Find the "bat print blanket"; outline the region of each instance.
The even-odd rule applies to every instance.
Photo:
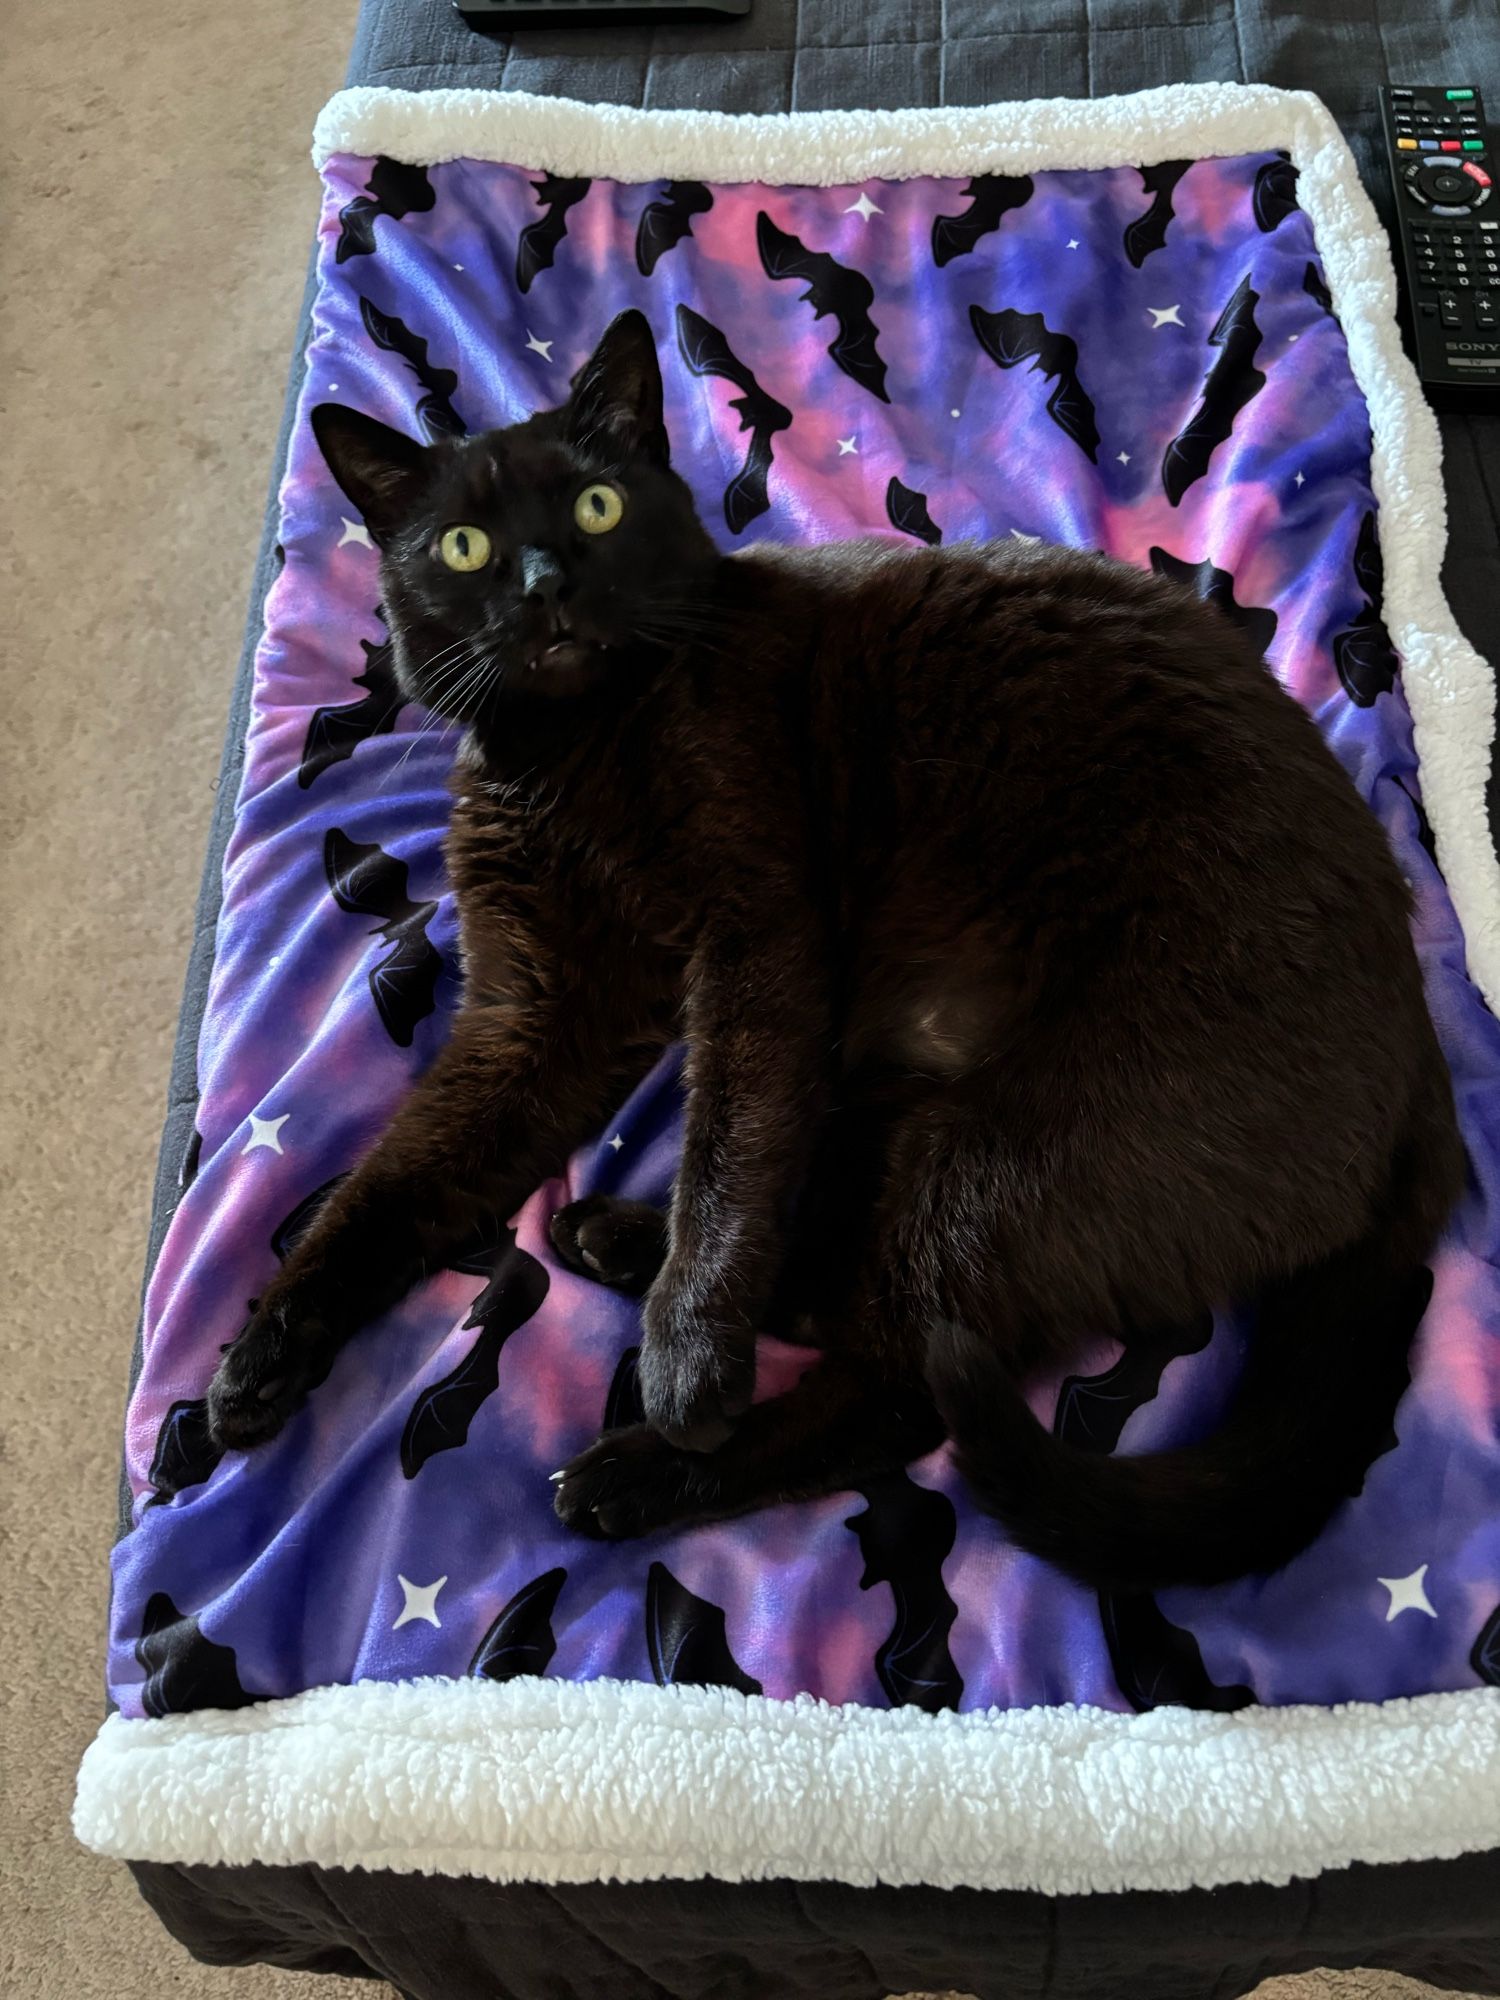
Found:
[[[135,1517],[115,1552],[107,1720],[81,1771],[76,1825],[89,1844],[130,1858],[325,1863],[551,1880],[715,1874],[1077,1890],[1205,1885],[1500,1846],[1500,882],[1482,816],[1493,694],[1439,596],[1443,530],[1435,429],[1398,345],[1389,255],[1341,139],[1315,99],[1205,85],[1091,103],[761,119],[596,108],[492,93],[348,91],[323,114],[316,147],[324,188],[314,337],[281,500],[284,565],[269,598],[199,1065],[201,1106],[182,1199],[151,1278],[126,1450]],[[868,535],[925,543],[1011,537],[1096,547],[1189,584],[1249,633],[1318,724],[1389,835],[1416,896],[1415,935],[1469,1145],[1469,1188],[1432,1265],[1390,1446],[1314,1545],[1279,1573],[1206,1589],[1097,1595],[1015,1549],[971,1503],[944,1450],[856,1492],[615,1546],[573,1539],[552,1515],[550,1471],[635,1411],[636,1305],[560,1268],[548,1251],[549,1212],[592,1189],[663,1201],[678,1153],[679,1073],[669,1058],[494,1243],[432,1279],[355,1341],[272,1445],[220,1456],[205,1434],[204,1386],[268,1274],[449,1032],[461,982],[441,847],[455,739],[396,690],[369,534],[323,465],[305,412],[335,399],[428,439],[512,422],[555,402],[613,314],[645,312],[662,354],[673,455],[723,546]],[[1212,1427],[1234,1394],[1247,1322],[1231,1301],[1176,1338],[1129,1354],[1095,1343],[1067,1378],[1035,1384],[1035,1408],[1067,1438],[1099,1450],[1146,1451]],[[808,1357],[764,1345],[762,1391],[791,1381]]]

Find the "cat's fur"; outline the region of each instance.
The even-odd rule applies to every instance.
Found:
[[[614,1432],[565,1468],[557,1510],[586,1532],[621,1535],[855,1485],[952,1435],[972,1485],[1019,1541],[1082,1576],[1116,1583],[1214,1579],[1278,1564],[1309,1539],[1385,1439],[1402,1385],[1420,1268],[1460,1186],[1461,1146],[1408,929],[1408,895],[1381,832],[1312,724],[1227,622],[1174,586],[1098,557],[1051,548],[845,546],[718,555],[669,464],[656,355],[642,317],[616,320],[563,408],[506,431],[423,447],[335,405],[313,413],[327,461],[381,544],[384,598],[404,690],[467,722],[448,852],[462,916],[466,993],[448,1045],[274,1279],[210,1390],[212,1430],[228,1446],[272,1435],[350,1335],[490,1217],[504,1218],[603,1121],[673,1036],[687,1038],[687,1128],[668,1229],[651,1211],[595,1200],[562,1212],[553,1237],[571,1263],[646,1293],[639,1379],[649,1427]],[[1251,1298],[1261,1303],[1247,1378],[1229,1421],[1208,1440],[1147,1458],[1088,1456],[1057,1442],[1031,1416],[1017,1383],[1086,1335],[1142,1333]],[[757,1328],[814,1341],[826,1354],[789,1395],[750,1406]],[[438,536],[457,522],[483,525],[497,553],[483,574],[452,576],[436,558]],[[626,496],[618,528],[586,537],[571,524],[579,489],[602,477]]]

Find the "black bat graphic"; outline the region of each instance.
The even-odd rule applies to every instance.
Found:
[[[653,1562],[648,1573],[646,1608],[647,1645],[654,1679],[661,1686],[724,1686],[748,1695],[761,1693],[761,1683],[743,1672],[728,1647],[723,1610],[688,1591],[661,1562]]]
[[[741,433],[751,433],[746,461],[724,491],[725,522],[736,536],[769,507],[768,479],[774,456],[773,437],[793,423],[792,412],[760,387],[753,373],[734,354],[723,333],[686,305],[678,305],[676,319],[679,348],[690,371],[698,377],[712,376],[729,381],[742,392],[729,405],[739,414]]]
[[[873,286],[861,273],[836,261],[829,253],[809,250],[797,237],[779,229],[765,211],[757,217],[757,241],[763,268],[772,280],[799,279],[808,281],[801,298],[813,305],[815,320],[832,313],[840,331],[826,351],[838,367],[883,402],[891,401],[885,386],[886,366],[876,347],[879,331],[869,312],[875,297]]]
[[[534,1316],[545,1299],[551,1282],[544,1266],[516,1244],[513,1231],[507,1230],[488,1282],[475,1301],[463,1327],[480,1329],[474,1343],[456,1369],[418,1394],[404,1429],[400,1450],[403,1473],[410,1481],[435,1454],[464,1445],[475,1413],[497,1389],[500,1353],[511,1335]]]
[[[1407,796],[1414,810],[1419,843],[1439,873],[1442,873],[1438,858],[1434,833],[1422,801],[1401,778],[1397,777],[1393,780]]]
[[[538,273],[553,266],[557,248],[567,233],[567,212],[585,197],[591,185],[590,179],[556,177],[547,173],[540,182],[533,183],[533,191],[544,212],[540,217],[523,228],[518,239],[516,263],[516,285],[523,294],[527,292]]]
[[[397,221],[412,213],[428,213],[435,205],[436,195],[424,167],[402,163],[383,156],[376,159],[364,196],[355,197],[340,212],[340,235],[335,254],[337,265],[355,256],[371,254],[376,250],[375,221],[382,213]]]
[[[1069,1377],[1060,1389],[1054,1419],[1054,1431],[1058,1438],[1077,1448],[1113,1452],[1130,1415],[1157,1395],[1162,1374],[1171,1359],[1203,1351],[1213,1333],[1213,1313],[1207,1312],[1183,1327],[1134,1336],[1113,1366],[1092,1377]]]
[[[406,701],[394,674],[394,647],[389,641],[378,645],[363,639],[359,642],[365,656],[364,672],[353,676],[353,684],[367,691],[361,698],[345,704],[317,708],[309,723],[298,773],[299,788],[307,789],[325,769],[352,756],[360,743],[390,731]]]
[[[148,1476],[153,1492],[145,1505],[163,1504],[181,1491],[206,1482],[222,1458],[222,1448],[213,1443],[209,1435],[206,1398],[173,1402],[162,1423]]]
[[[1241,1685],[1220,1687],[1209,1678],[1195,1637],[1168,1620],[1149,1591],[1104,1589],[1098,1591],[1098,1607],[1114,1674],[1123,1696],[1139,1711],[1170,1704],[1229,1713],[1254,1701],[1252,1690]],[[1202,1351],[1212,1336],[1212,1313],[1205,1313],[1180,1328],[1134,1331],[1121,1360],[1095,1378],[1068,1380],[1059,1396],[1053,1426],[1055,1435],[1081,1450],[1113,1451],[1130,1413],[1156,1397],[1164,1368],[1175,1356]]]
[[[284,1261],[304,1236],[331,1194],[348,1175],[341,1172],[322,1183],[299,1201],[277,1226],[271,1237],[271,1247],[278,1260]]]
[[[1280,153],[1276,159],[1265,164],[1257,172],[1253,188],[1252,205],[1255,220],[1260,230],[1268,233],[1274,230],[1299,207],[1296,192],[1298,174],[1288,154]]]
[[[444,437],[464,437],[466,426],[449,401],[459,381],[455,372],[428,362],[428,342],[416,335],[396,316],[384,313],[367,298],[360,297],[361,318],[371,338],[380,349],[398,354],[405,361],[425,393],[416,401],[416,414],[430,443]]]
[[[1497,1605],[1478,1635],[1470,1654],[1470,1664],[1477,1677],[1489,1685],[1500,1687],[1500,1604]]]
[[[641,214],[636,239],[636,261],[641,274],[647,276],[652,274],[660,258],[691,234],[693,217],[711,210],[714,198],[710,189],[698,181],[673,181],[667,183],[663,194],[649,202]]]
[[[200,1161],[202,1144],[202,1136],[195,1126],[192,1131],[179,1168],[178,1181],[179,1189],[185,1192],[192,1184],[196,1177]]]
[[[336,902],[349,914],[377,918],[379,933],[392,948],[369,972],[369,986],[379,1014],[392,1040],[402,1047],[411,1047],[417,1024],[434,1011],[436,986],[443,960],[427,936],[426,927],[439,908],[435,901],[413,902],[407,897],[407,864],[385,853],[378,845],[357,843],[340,829],[329,829],[324,844],[324,870]]]
[[[1338,325],[1337,316],[1333,309],[1332,295],[1316,263],[1309,260],[1304,268],[1303,289]]]
[[[1247,635],[1257,651],[1264,656],[1273,640],[1278,622],[1276,613],[1268,608],[1239,605],[1235,600],[1233,575],[1215,566],[1208,557],[1194,565],[1154,545],[1149,552],[1151,568],[1156,573],[1191,590],[1202,600],[1212,604]]]
[[[164,1591],[153,1594],[145,1607],[140,1635],[133,1651],[146,1676],[141,1698],[147,1715],[154,1718],[201,1709],[234,1709],[255,1703],[264,1698],[241,1687],[234,1650],[205,1637],[196,1618],[183,1615]]]
[[[1026,205],[1034,191],[1034,183],[1029,176],[984,175],[971,178],[963,192],[971,205],[959,215],[934,217],[931,238],[934,263],[941,268],[956,257],[972,253],[983,237],[998,230],[1005,214]]]
[[[1252,364],[1263,338],[1254,314],[1259,297],[1244,277],[1209,335],[1209,344],[1221,350],[1204,382],[1200,404],[1184,428],[1168,443],[1162,463],[1163,486],[1171,505],[1177,505],[1188,488],[1206,473],[1214,450],[1230,437],[1235,416],[1264,387],[1265,375]]]
[[[947,1639],[958,1611],[942,1580],[942,1566],[956,1538],[956,1515],[945,1495],[915,1484],[903,1470],[876,1477],[858,1487],[867,1509],[844,1523],[857,1535],[865,1563],[861,1589],[884,1583],[890,1586],[894,1602],[894,1624],[875,1656],[876,1671],[886,1695],[894,1706],[914,1705],[930,1713],[957,1707],[964,1683],[952,1659]]]
[[[1149,209],[1125,228],[1123,240],[1126,256],[1133,267],[1141,268],[1147,256],[1164,247],[1169,225],[1175,217],[1174,194],[1177,185],[1194,162],[1177,159],[1139,169],[1144,191],[1152,197]]]
[[[1010,369],[1029,357],[1048,379],[1058,382],[1047,403],[1047,412],[1096,464],[1100,439],[1092,401],[1079,382],[1077,371],[1078,348],[1072,337],[1049,330],[1041,313],[1024,314],[1008,307],[992,313],[974,304],[970,308],[971,323],[981,345],[1001,369]]]
[[[534,1578],[511,1598],[483,1636],[468,1667],[469,1676],[502,1682],[525,1676],[543,1676],[557,1648],[551,1620],[568,1571],[559,1566]]]
[[[1337,675],[1352,702],[1361,707],[1373,706],[1380,694],[1391,691],[1397,674],[1397,658],[1381,613],[1383,597],[1383,566],[1374,511],[1367,509],[1361,521],[1353,561],[1356,583],[1367,601],[1350,626],[1335,635],[1332,644]]]
[[[646,1421],[638,1376],[638,1347],[631,1347],[623,1353],[615,1369],[607,1396],[601,1430],[608,1431],[637,1425]]]
[[[1405,1288],[1400,1300],[1400,1319],[1397,1327],[1398,1337],[1360,1364],[1367,1372],[1372,1368],[1390,1369],[1391,1379],[1382,1392],[1394,1412],[1411,1382],[1411,1347],[1431,1299],[1434,1283],[1431,1271],[1421,1267],[1402,1281]],[[1357,1471],[1345,1490],[1349,1498],[1359,1498],[1376,1461],[1398,1447],[1399,1437],[1393,1420],[1379,1445],[1366,1464]]]
[[[1255,1702],[1254,1690],[1243,1684],[1219,1685],[1210,1678],[1194,1635],[1168,1620],[1149,1591],[1100,1592],[1100,1609],[1113,1671],[1121,1692],[1136,1710],[1143,1712],[1161,1706],[1177,1706],[1222,1713],[1233,1713]]]
[[[933,547],[942,542],[942,531],[932,520],[928,507],[926,495],[907,487],[894,475],[889,482],[886,494],[886,508],[888,517],[894,527]]]

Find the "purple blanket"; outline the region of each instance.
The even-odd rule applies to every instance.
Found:
[[[109,1688],[125,1717],[236,1706],[333,1684],[463,1676],[699,1684],[849,1704],[978,1710],[1079,1702],[1107,1710],[1369,1702],[1500,1681],[1500,1031],[1466,972],[1465,940],[1435,859],[1402,679],[1385,624],[1369,418],[1290,161],[1276,152],[1151,166],[789,186],[572,179],[464,157],[428,167],[338,154],[326,165],[315,335],[282,498],[284,567],[271,593],[199,1064],[201,1107],[183,1197],[151,1280],[127,1446],[136,1522],[115,1553]],[[1189,582],[1256,637],[1378,814],[1417,893],[1416,937],[1470,1146],[1471,1184],[1439,1254],[1392,1443],[1314,1547],[1279,1573],[1211,1589],[1101,1598],[1008,1546],[940,1452],[866,1491],[613,1547],[572,1539],[553,1518],[548,1473],[633,1407],[636,1306],[557,1267],[544,1228],[554,1206],[596,1188],[662,1201],[675,1169],[681,1111],[672,1059],[514,1220],[513,1236],[430,1282],[358,1338],[273,1445],[220,1459],[207,1445],[200,1402],[219,1353],[318,1196],[372,1138],[446,1035],[460,988],[441,847],[455,738],[401,700],[392,681],[373,547],[322,462],[304,414],[335,399],[426,437],[510,423],[557,401],[611,315],[642,308],[661,348],[673,453],[722,545],[873,535],[930,542],[1010,536],[1092,546]],[[1067,1380],[1036,1385],[1036,1409],[1078,1441],[1135,1452],[1199,1434],[1228,1406],[1245,1325],[1228,1309],[1154,1354],[1093,1345]],[[808,1358],[765,1345],[761,1393],[789,1380]]]

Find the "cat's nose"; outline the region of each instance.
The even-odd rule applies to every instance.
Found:
[[[522,580],[527,600],[548,611],[554,611],[570,598],[571,587],[557,558],[551,551],[527,547],[521,553]]]

